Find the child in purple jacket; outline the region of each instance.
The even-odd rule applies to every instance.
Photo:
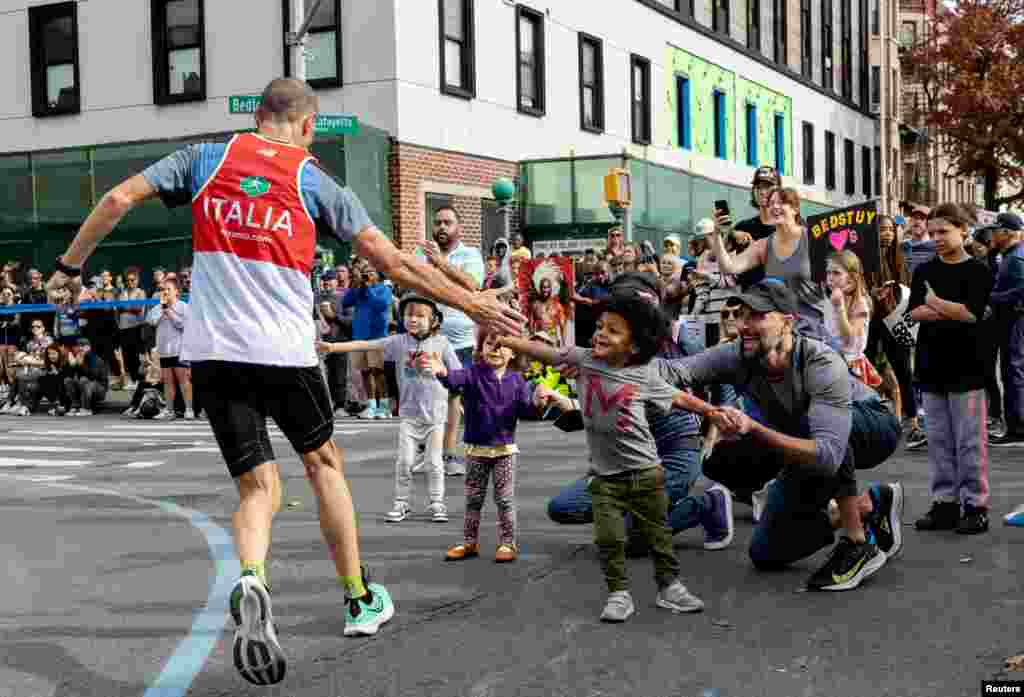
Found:
[[[479,531],[481,515],[489,478],[493,472],[495,502],[497,506],[499,542],[495,562],[513,562],[519,557],[516,539],[516,512],[514,498],[515,466],[518,449],[515,443],[515,430],[519,417],[532,413],[543,398],[543,388],[538,388],[536,395],[520,373],[507,370],[515,352],[498,344],[497,335],[482,330],[478,338],[474,363],[469,368],[448,371],[441,362],[426,355],[421,359],[448,389],[458,389],[463,395],[465,414],[466,473],[465,478],[466,505],[465,509],[464,542],[447,549],[446,561],[457,561],[479,556]]]

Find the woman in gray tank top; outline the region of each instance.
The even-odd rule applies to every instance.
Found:
[[[800,315],[797,319],[797,329],[802,335],[831,343],[832,339],[826,330],[828,314],[831,310],[823,284],[813,281],[810,259],[808,233],[800,214],[800,201],[798,193],[792,188],[774,188],[769,197],[768,204],[769,214],[775,225],[775,231],[770,237],[756,241],[738,255],[730,255],[722,242],[722,228],[730,223],[725,215],[716,217],[716,228],[710,237],[712,247],[723,272],[736,275],[759,268],[763,269],[766,278],[773,278],[783,282],[795,292],[800,304]]]

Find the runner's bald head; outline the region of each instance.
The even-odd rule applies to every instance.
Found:
[[[262,119],[269,120],[277,123],[294,122],[309,114],[318,111],[319,101],[317,96],[310,86],[304,81],[293,78],[278,78],[270,82],[263,92],[259,111]]]

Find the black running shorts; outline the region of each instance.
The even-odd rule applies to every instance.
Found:
[[[334,424],[332,407],[327,386],[318,365],[306,368],[272,366],[220,361],[199,361],[191,364],[193,385],[202,396],[202,405],[232,477],[238,477],[275,458],[266,424],[267,417],[272,418],[298,453],[303,454],[317,450],[332,437]]]

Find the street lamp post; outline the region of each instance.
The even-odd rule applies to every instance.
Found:
[[[514,200],[516,192],[516,187],[514,181],[508,178],[499,178],[492,186],[492,193],[497,204],[499,212],[502,214],[503,236],[508,241],[511,236],[511,216],[514,204]]]
[[[292,0],[292,11],[291,24],[298,29],[288,34],[287,39],[287,44],[292,50],[290,58],[292,75],[296,78],[302,80],[306,80],[306,35],[316,13],[325,0],[312,0],[307,13],[306,8],[306,0]]]

